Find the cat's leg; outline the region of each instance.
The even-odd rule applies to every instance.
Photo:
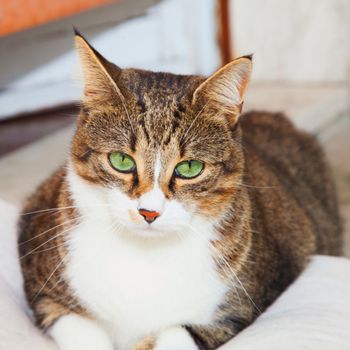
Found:
[[[161,332],[156,336],[151,336],[146,338],[137,344],[132,350],[188,350],[197,350],[199,349],[189,332],[184,328],[180,326],[169,328]]]
[[[111,340],[107,333],[94,321],[78,315],[76,314],[70,314],[62,316],[56,320],[52,326],[48,329],[47,333],[54,339],[60,350],[113,350],[113,345]]]
[[[236,320],[227,319],[213,325],[207,326],[185,326],[186,329],[194,340],[200,350],[212,350],[216,349],[231,339],[243,329],[248,324],[244,322],[244,324],[239,322],[237,324]]]
[[[206,326],[185,326],[173,327],[163,331],[156,336],[147,337],[133,348],[133,350],[211,350],[216,349],[225,343],[237,334],[241,330],[246,327],[249,323],[235,318],[228,318],[222,320],[214,325]]]

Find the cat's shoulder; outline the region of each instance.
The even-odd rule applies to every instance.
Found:
[[[66,165],[61,165],[47,178],[41,183],[38,186],[35,190],[26,200],[23,206],[23,212],[32,211],[42,209],[42,207],[47,207],[53,203],[56,202],[62,187],[64,185],[67,171],[66,169]]]

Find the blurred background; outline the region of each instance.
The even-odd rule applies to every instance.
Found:
[[[77,112],[81,88],[77,58],[73,48],[73,25],[77,27],[104,56],[122,67],[134,67],[183,73],[208,75],[233,58],[245,54],[254,53],[254,74],[245,101],[245,110],[258,109],[285,112],[300,128],[313,132],[324,146],[336,180],[346,233],[347,252],[350,257],[350,0],[105,0],[0,0],[0,198],[18,204],[51,172],[66,158]]]

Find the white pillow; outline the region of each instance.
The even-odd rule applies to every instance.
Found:
[[[350,349],[350,260],[345,258],[322,256],[314,256],[306,269],[300,277],[252,324],[231,341],[222,347],[222,350],[305,350],[343,350]]]
[[[0,200],[0,350],[57,350],[57,348],[50,340],[43,336],[35,326],[31,322],[27,315],[28,311],[22,287],[22,277],[20,271],[17,248],[17,241],[16,226],[18,215],[18,211],[15,207]]]
[[[341,350],[350,349],[350,259],[340,258],[315,256],[305,271],[291,287],[266,311],[250,326],[228,343],[221,350],[294,350],[298,349],[319,350]],[[20,272],[16,242],[16,223],[18,215],[18,209],[0,200],[0,350],[58,350],[51,340],[41,334],[30,321],[22,287],[22,278]]]

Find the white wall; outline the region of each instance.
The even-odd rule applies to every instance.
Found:
[[[233,21],[232,32],[234,39],[233,46],[236,55],[255,53],[255,61],[253,81],[286,81],[294,83],[331,83],[342,84],[350,81],[350,0],[231,0],[231,13]]]

